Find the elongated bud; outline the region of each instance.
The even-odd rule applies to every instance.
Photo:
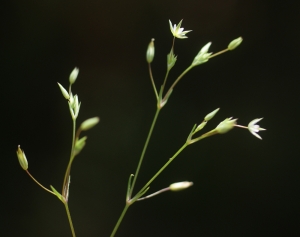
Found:
[[[61,84],[57,82],[60,89],[64,97],[68,100],[70,97],[68,93]]]
[[[200,125],[199,124],[195,131],[194,133],[195,133],[199,131],[204,128],[204,127],[207,123],[207,121],[203,121]]]
[[[21,150],[20,145],[18,145],[18,148],[16,154],[17,152],[17,156],[20,164],[23,169],[26,170],[28,169],[28,164],[24,151]]]
[[[170,52],[167,56],[167,67],[168,71],[171,70],[171,69],[175,64],[177,60],[177,56],[174,55],[173,50],[172,48]]]
[[[85,146],[87,137],[85,136],[76,141],[75,146],[75,147],[74,151],[75,155],[79,154],[84,147]]]
[[[233,50],[241,44],[243,40],[242,37],[240,37],[230,42],[230,44],[228,46],[228,50]]]
[[[211,45],[211,42],[208,43],[204,46],[201,48],[200,53],[201,54],[206,54],[208,51]]]
[[[215,129],[215,131],[219,133],[219,134],[223,134],[228,132],[229,131],[236,125],[236,120],[238,119],[232,119],[232,117],[230,118],[228,118],[221,122]]]
[[[208,53],[209,47],[211,46],[211,42],[207,43],[205,46],[204,45],[194,59],[192,63],[193,66],[196,66],[206,62],[209,60],[209,56],[213,53]]]
[[[207,121],[211,120],[219,110],[221,108],[217,108],[217,109],[213,111],[205,116],[204,120]]]
[[[146,59],[148,63],[151,63],[153,61],[155,53],[154,40],[154,38],[152,38],[150,44],[149,42],[148,48],[146,54]]]
[[[74,104],[75,99],[74,101],[74,97],[71,91],[69,98],[69,104],[71,107],[72,108],[76,107],[75,106],[75,102]]]
[[[77,118],[79,111],[80,107],[79,98],[78,100],[78,95],[75,95],[74,98],[74,105],[73,103],[74,107],[73,106],[74,110],[74,113],[76,118]]]
[[[193,185],[193,182],[183,181],[185,182],[179,182],[171,184],[169,187],[171,191],[180,191],[184,189],[188,188]]]
[[[76,80],[79,73],[79,70],[76,66],[71,73],[69,77],[69,79],[70,85],[74,84]]]
[[[93,127],[100,121],[99,117],[93,117],[95,118],[91,118],[86,120],[81,124],[80,128],[83,132],[84,131],[91,129]]]

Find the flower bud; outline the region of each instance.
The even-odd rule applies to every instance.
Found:
[[[211,42],[207,43],[205,46],[204,45],[194,59],[192,63],[193,66],[195,66],[199,65],[208,61],[210,56],[213,53],[208,53],[209,48],[211,44]]]
[[[217,109],[206,115],[204,119],[206,121],[210,121],[208,120],[212,119],[219,110],[219,108],[217,108]]]
[[[74,151],[75,155],[79,154],[80,152],[84,147],[85,146],[87,137],[85,136],[76,141]]]
[[[58,85],[64,97],[68,100],[70,97],[68,93],[60,83],[58,83]]]
[[[17,152],[17,156],[20,164],[23,169],[26,170],[28,169],[28,164],[24,151],[21,150],[20,145],[18,145],[18,148],[16,154]]]
[[[193,182],[183,181],[185,182],[179,182],[171,184],[169,187],[171,191],[180,191],[184,189],[188,188],[193,185]]]
[[[93,117],[95,118],[91,118],[86,120],[81,124],[80,129],[83,131],[89,130],[90,129],[96,125],[100,120],[98,117]]]
[[[79,69],[75,67],[71,73],[69,77],[69,79],[70,85],[74,84],[76,80],[79,73]]]
[[[149,42],[148,48],[146,54],[146,59],[148,63],[151,63],[153,61],[155,52],[154,42],[154,38],[152,38],[150,44]]]
[[[195,131],[194,133],[195,133],[199,131],[204,128],[204,127],[207,123],[207,121],[203,121],[200,125],[199,124]]]
[[[231,117],[229,118],[228,118],[221,122],[215,129],[215,131],[219,133],[219,134],[223,134],[228,132],[229,131],[236,125],[236,120],[238,119],[232,119],[232,117]]]
[[[230,42],[230,44],[228,46],[228,50],[232,50],[239,46],[242,42],[243,41],[242,37],[240,37]]]
[[[73,102],[75,102],[74,97],[71,91],[69,98],[69,104],[72,109],[75,107],[75,103]]]
[[[76,118],[77,118],[79,111],[80,107],[79,98],[78,100],[78,95],[75,95],[74,98],[74,113]]]
[[[170,52],[167,56],[167,67],[168,71],[172,69],[171,68],[175,65],[177,58],[178,57],[174,55],[173,50],[172,48]]]

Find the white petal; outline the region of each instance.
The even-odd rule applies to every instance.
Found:
[[[252,134],[258,138],[262,140],[262,138],[256,133],[252,131],[250,131],[251,133]]]

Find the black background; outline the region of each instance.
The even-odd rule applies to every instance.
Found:
[[[37,180],[47,187],[51,184],[60,191],[70,149],[72,128],[67,102],[62,96],[56,82],[68,87],[68,76],[75,66],[80,68],[79,76],[73,88],[82,104],[77,124],[90,117],[100,116],[101,122],[95,129],[86,132],[88,139],[86,147],[73,163],[69,205],[77,236],[109,236],[124,206],[126,187],[129,174],[133,174],[155,111],[155,99],[148,74],[145,52],[151,38],[155,38],[156,55],[152,66],[155,80],[158,86],[162,83],[166,67],[166,55],[170,50],[172,40],[168,20],[176,24],[184,17],[182,27],[193,32],[187,33],[188,39],[176,39],[175,50],[178,60],[170,74],[168,86],[189,65],[202,46],[212,40],[211,51],[216,52],[225,48],[232,39],[242,36],[245,40],[240,47],[233,51],[212,59],[207,63],[193,69],[176,87],[168,103],[160,115],[135,190],[142,186],[177,150],[184,142],[193,125],[201,122],[204,116],[216,108],[222,108],[217,115],[207,126],[205,131],[214,128],[220,121],[231,116],[239,118],[239,124],[246,125],[254,118],[265,117],[259,124],[268,130],[259,133],[264,140],[257,139],[246,130],[237,128],[224,135],[214,136],[186,148],[151,186],[149,193],[165,187],[174,182],[189,180],[194,182],[194,186],[183,192],[162,194],[152,199],[134,204],[127,213],[116,236],[199,236],[203,237],[230,236],[298,236],[300,220],[299,195],[300,168],[298,135],[299,125],[299,7],[291,1],[277,4],[273,1],[245,0],[203,1],[199,0],[147,1],[109,1],[85,0],[61,1],[7,1],[1,8],[1,87],[0,100],[2,132],[1,145],[1,236],[71,236],[64,207],[57,198],[47,193],[37,186],[19,166],[15,151],[19,143],[25,152],[29,163],[29,170]]]

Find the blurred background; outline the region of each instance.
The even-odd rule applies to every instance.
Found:
[[[150,38],[155,38],[155,58],[152,64],[154,78],[157,85],[162,83],[166,69],[166,56],[170,50],[172,39],[168,19],[175,25],[182,19],[185,30],[192,30],[184,40],[176,39],[174,52],[179,58],[168,79],[168,86],[188,67],[202,46],[211,41],[210,51],[217,52],[227,47],[230,41],[240,36],[244,38],[242,45],[233,51],[217,57],[189,72],[175,88],[166,106],[161,112],[141,170],[135,191],[142,187],[163,164],[182,146],[194,124],[199,124],[206,114],[219,107],[220,111],[203,131],[209,131],[227,117],[239,118],[238,123],[246,126],[252,119],[265,117],[259,124],[268,131],[258,133],[263,137],[262,142],[244,129],[234,129],[226,134],[211,137],[187,147],[151,186],[149,194],[178,181],[194,181],[194,186],[182,192],[169,192],[133,205],[127,213],[116,236],[198,236],[205,237],[295,236],[299,235],[300,210],[299,197],[300,165],[298,149],[299,103],[299,7],[294,0],[279,4],[272,1],[244,0],[223,0],[123,1],[79,0],[67,1],[29,0],[25,1],[11,0],[1,6],[1,42],[0,46],[1,88],[0,98],[2,131],[1,148],[1,236],[71,236],[66,213],[60,201],[37,186],[20,167],[15,152],[19,143],[26,153],[31,174],[47,188],[50,184],[60,191],[71,147],[72,125],[67,103],[57,85],[57,81],[67,88],[69,75],[75,66],[81,70],[72,90],[82,103],[77,124],[91,117],[100,116],[102,122],[93,129],[83,134],[88,136],[86,147],[73,163],[69,205],[77,236],[109,236],[124,206],[126,188],[129,175],[134,172],[156,109],[156,103],[148,72],[145,54]]]

